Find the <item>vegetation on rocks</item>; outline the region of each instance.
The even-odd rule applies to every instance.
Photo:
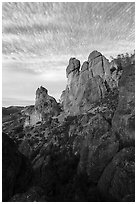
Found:
[[[133,54],[130,60],[119,63],[121,59],[114,59],[110,62],[99,52],[93,51],[89,56],[87,61],[80,68],[80,61],[74,58],[70,59],[69,64],[66,71],[68,79],[66,89],[62,94],[60,104],[58,104],[54,98],[48,95],[47,91],[44,87],[40,87],[36,92],[36,101],[34,106],[24,107],[3,108],[3,145],[3,201],[9,201],[16,202],[49,201],[68,202],[75,201],[79,202],[84,201],[98,202],[109,201],[134,201],[135,189],[134,180],[135,160],[134,150],[135,130],[135,114],[134,110],[135,104],[134,100],[135,98],[135,75],[134,71],[135,65]]]

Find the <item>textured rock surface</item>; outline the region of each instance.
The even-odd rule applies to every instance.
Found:
[[[131,148],[125,148],[123,149],[119,152],[116,155],[113,159],[105,169],[99,181],[98,186],[103,197],[104,197],[110,200],[117,201],[122,201],[122,199],[126,199],[127,196],[132,196],[132,201],[133,203],[135,199],[133,196],[135,193],[135,154],[134,147],[129,147]]]
[[[97,131],[101,132],[100,133],[100,135],[94,137],[93,139],[89,138],[87,139],[90,141],[84,141],[84,144],[81,153],[80,161],[79,166],[79,171],[80,173],[84,173],[83,170],[87,172],[86,173],[88,176],[90,182],[97,183],[104,169],[111,160],[118,150],[119,148],[119,142],[113,137],[112,137],[111,133],[107,132],[106,134],[102,134],[101,129]],[[101,125],[105,125],[105,122],[104,124]]]
[[[134,122],[134,110],[135,106],[134,99],[134,75],[135,77],[134,68],[135,63],[132,62],[126,66],[126,60],[122,65],[115,60],[111,63],[99,52],[93,51],[89,56],[88,61],[84,62],[80,69],[80,61],[74,58],[70,59],[67,69],[67,76],[68,80],[66,90],[63,91],[61,99],[64,111],[57,111],[59,106],[55,100],[49,96],[47,90],[41,86],[37,91],[35,106],[30,106],[20,110],[15,108],[12,115],[8,115],[8,109],[3,109],[7,116],[3,117],[4,121],[3,128],[15,140],[18,145],[17,155],[12,152],[9,161],[9,165],[14,159],[13,155],[18,158],[19,150],[22,154],[23,160],[20,165],[20,156],[19,159],[19,174],[14,173],[15,169],[13,164],[13,171],[10,170],[6,182],[11,184],[11,190],[13,189],[12,182],[16,180],[14,189],[10,195],[15,195],[9,200],[14,201],[28,201],[77,202],[93,202],[124,201],[129,202],[134,200],[135,195],[134,190],[135,186],[134,179],[134,165],[134,149],[135,143],[134,138],[134,131],[135,127]],[[29,170],[26,163],[25,156],[30,159],[33,172],[32,179],[29,183],[24,191],[23,189]],[[24,122],[26,116],[30,117],[25,126],[23,126]],[[7,176],[7,170],[10,165],[3,168]],[[33,125],[29,125],[31,121]],[[7,187],[9,193],[9,188]]]
[[[112,122],[114,131],[115,131],[120,138],[121,144],[122,145],[130,145],[133,143],[134,145],[135,129],[135,67],[134,65],[130,65],[130,66],[124,68],[124,70],[121,78],[119,82],[119,99],[118,106],[113,118]]]
[[[66,71],[67,77],[68,77],[70,73],[74,71],[79,72],[80,66],[80,61],[75,58],[70,58],[68,67],[67,67]]]
[[[118,71],[115,74],[111,72],[111,65],[107,59],[99,52],[97,51],[93,51],[89,56],[87,61],[84,62],[82,66],[80,71],[79,72],[80,67],[80,63],[78,59],[72,58],[70,59],[69,64],[66,70],[68,80],[66,90],[62,93],[61,100],[65,112],[68,114],[74,115],[82,113],[87,111],[92,108],[92,104],[98,101],[103,99],[105,96],[105,94],[109,92],[118,86],[118,82],[119,78],[120,75]]]
[[[48,95],[48,90],[43,87],[42,86],[36,90],[36,96],[34,109],[30,110],[32,111],[30,112],[27,111],[26,113],[28,116],[25,122],[25,126],[30,125],[35,125],[37,122],[45,120],[48,117],[57,116],[59,114],[60,110],[59,106],[55,99],[52,97]]]
[[[93,76],[98,76],[98,75],[105,80],[108,81],[108,79],[110,76],[110,64],[108,60],[99,52],[98,51],[94,51],[91,53],[90,54],[88,58],[89,66],[89,70],[92,70]]]
[[[29,158],[30,158],[32,151],[32,150],[29,143],[27,139],[24,139],[19,146],[18,150],[24,155]]]
[[[46,201],[44,196],[43,195],[43,190],[39,187],[34,187],[30,188],[27,192],[21,194],[17,194],[13,196],[10,200],[10,202],[44,202]]]
[[[42,118],[47,114],[47,115],[50,114],[51,116],[58,115],[59,111],[59,109],[58,105],[56,101],[53,97],[49,96],[48,93],[47,89],[45,89],[45,88],[41,86],[41,87],[36,90],[36,95],[35,106],[35,110],[39,113],[41,114]]]
[[[31,177],[31,170],[30,165],[26,158],[22,155],[21,155],[17,149],[17,147],[13,141],[7,135],[3,133],[2,136],[2,188],[2,200],[4,201],[8,201],[15,192],[22,192],[27,189],[27,185]]]

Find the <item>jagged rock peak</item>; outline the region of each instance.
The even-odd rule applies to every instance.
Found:
[[[50,106],[50,108],[54,105],[52,104],[57,104],[56,99],[51,96],[48,95],[48,90],[42,86],[39,86],[41,87],[37,89],[36,92],[35,108],[35,109],[39,109],[38,110],[42,108],[42,111],[46,110],[45,109],[45,107],[49,108]]]
[[[35,105],[28,111],[27,109],[26,114],[28,117],[26,118],[24,126],[35,125],[37,122],[46,120],[49,117],[57,116],[60,112],[60,107],[55,98],[49,95],[48,94],[48,90],[42,86],[36,90],[36,92]]]
[[[40,96],[38,95],[45,93],[43,94],[48,94],[48,90],[42,86],[39,86],[41,87],[37,89],[36,92],[36,96]]]
[[[87,70],[88,70],[89,64],[88,60],[87,62],[86,60],[81,67],[81,72],[83,72]]]
[[[89,54],[88,61],[89,62],[96,58],[100,56],[102,56],[102,54],[96,50],[95,50]]]
[[[35,103],[36,105],[36,101],[40,99],[41,98],[42,99],[43,98],[47,98],[48,94],[48,91],[45,87],[41,86],[39,86],[41,87],[36,90],[36,98]]]
[[[66,70],[67,78],[69,74],[75,70],[78,72],[79,72],[80,66],[80,61],[78,59],[74,58],[70,58],[69,63],[69,65],[68,65]]]
[[[89,54],[88,61],[85,61],[81,67],[80,69],[80,61],[75,58],[70,58],[69,63],[69,64],[66,70],[67,80],[67,84],[66,89],[61,96],[61,99],[63,106],[64,111],[68,114],[76,114],[80,112],[84,112],[88,110],[92,105],[92,104],[101,100],[105,97],[106,94],[112,90],[118,87],[118,83],[119,79],[121,73],[117,72],[117,70],[116,69],[113,73],[109,70],[111,69],[111,65],[107,59],[101,53],[96,50],[95,50]]]

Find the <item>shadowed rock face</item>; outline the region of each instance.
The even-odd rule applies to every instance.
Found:
[[[119,81],[119,90],[118,105],[112,119],[112,129],[113,133],[116,137],[119,142],[119,150],[112,160],[105,169],[98,183],[99,189],[102,195],[106,200],[119,201],[119,200],[127,202],[128,201],[135,201],[135,147],[134,149],[135,141],[135,67],[132,63],[131,65],[124,68],[121,78]]]
[[[68,80],[66,89],[62,94],[61,99],[62,105],[63,103],[64,111],[68,114],[75,115],[84,112],[88,111],[92,106],[92,104],[103,99],[105,96],[105,94],[117,87],[119,78],[117,77],[112,76],[111,72],[110,70],[111,66],[109,62],[101,53],[97,51],[93,51],[89,56],[87,61],[84,62],[80,71],[80,61],[74,58],[70,58],[69,64],[66,70]]]
[[[35,186],[31,188],[26,192],[21,194],[17,194],[13,196],[10,200],[10,202],[42,202],[46,201],[45,195],[44,197],[43,194],[43,190],[39,187],[35,187]]]
[[[113,159],[105,169],[98,183],[98,186],[103,197],[115,201],[123,200],[124,199],[128,201],[128,197],[126,196],[132,196],[132,201],[135,199],[133,195],[135,194],[135,151],[134,147],[129,147],[131,148],[125,148],[118,152]]]
[[[121,78],[119,82],[119,99],[118,106],[113,118],[112,122],[114,131],[119,135],[121,143],[122,146],[129,145],[132,143],[134,143],[135,138],[135,67],[134,65],[130,65],[130,66],[124,68],[124,70]]]
[[[102,120],[100,126],[98,127],[95,126],[95,124],[93,124],[93,129],[98,128],[95,130],[99,132],[97,133],[101,135],[98,135],[94,133],[92,134],[94,135],[89,135],[84,142],[83,145],[81,152],[81,155],[79,164],[78,171],[82,173],[82,174],[86,173],[90,182],[97,184],[99,179],[102,174],[102,173],[107,165],[111,160],[118,150],[119,148],[119,143],[117,139],[116,139],[114,135],[112,137],[112,133],[110,132],[106,132],[106,129],[107,123],[101,119]],[[103,132],[107,133],[103,134]]]
[[[26,158],[19,152],[15,143],[4,133],[2,135],[2,199],[3,201],[7,201],[17,192],[22,192],[26,190],[28,186],[27,186],[31,178],[31,168],[30,163],[29,163],[27,158]]]

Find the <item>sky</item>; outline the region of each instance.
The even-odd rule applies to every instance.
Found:
[[[2,106],[18,105],[22,105],[24,106],[34,104],[35,100],[35,92],[38,87],[43,86],[48,89],[49,93],[58,100],[62,92],[66,86],[66,70],[70,57],[75,57],[81,61],[81,64],[88,59],[89,54],[94,50],[97,50],[108,58],[117,56],[119,54],[128,52],[132,52],[135,48],[135,2],[70,2],[66,3],[62,2],[32,2],[34,3],[28,2],[3,2],[2,5]]]

